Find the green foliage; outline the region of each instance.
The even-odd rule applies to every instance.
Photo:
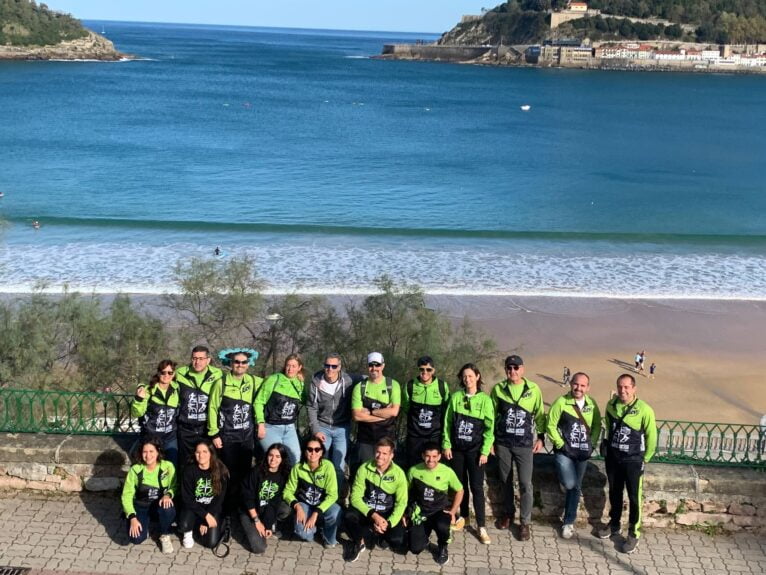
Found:
[[[67,14],[51,11],[46,4],[41,4],[28,0],[0,0],[0,45],[5,44],[25,46],[40,45],[53,45],[68,40],[85,37],[88,33],[78,20]]]

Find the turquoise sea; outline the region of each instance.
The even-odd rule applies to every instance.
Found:
[[[374,279],[382,274],[418,283],[431,293],[581,295],[586,296],[766,299],[765,77],[487,68],[435,63],[372,60],[385,43],[434,39],[426,35],[102,22],[90,22],[94,31],[103,28],[119,49],[142,57],[130,62],[0,62],[0,216],[10,224],[0,238],[0,291],[27,291],[41,280],[54,290],[65,284],[83,290],[159,293],[173,288],[170,270],[177,260],[210,255],[219,245],[227,258],[250,253],[272,292],[354,293],[371,291]]]

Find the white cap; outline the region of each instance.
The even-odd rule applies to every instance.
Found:
[[[384,359],[382,354],[378,352],[370,352],[367,359],[368,364],[373,362],[383,364],[385,363]]]

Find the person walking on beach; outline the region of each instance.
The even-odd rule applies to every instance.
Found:
[[[396,380],[384,375],[385,363],[383,355],[378,352],[370,352],[368,356],[368,369],[369,377],[356,385],[352,392],[352,410],[353,418],[357,423],[357,446],[354,469],[364,462],[373,459],[375,451],[375,445],[380,438],[387,437],[395,441],[396,437],[396,419],[399,413],[401,401],[400,385]]]
[[[569,368],[565,365],[563,373],[562,382],[563,386],[565,386],[569,385],[571,373]]]
[[[222,374],[220,369],[210,365],[210,351],[205,345],[198,345],[192,349],[189,365],[182,366],[177,369],[175,375],[175,380],[178,384],[180,397],[177,432],[178,444],[178,458],[177,473],[179,477],[183,477],[183,468],[194,453],[197,445],[202,439],[207,439],[207,419],[209,399],[212,388],[220,381]]]
[[[347,453],[350,442],[351,417],[351,404],[353,387],[361,378],[350,375],[343,370],[341,356],[335,352],[325,356],[323,369],[315,373],[309,384],[306,401],[310,432],[324,444],[328,452],[328,459],[335,465],[339,497],[343,492],[343,486],[345,482],[345,466]]]
[[[642,359],[641,352],[637,352],[634,359],[634,369],[637,373],[639,370],[639,368],[641,364]]]
[[[639,361],[638,370],[640,374],[644,374],[644,367],[646,352],[642,350],[639,355]]]
[[[419,375],[411,380],[404,386],[402,396],[402,409],[406,414],[407,418],[406,437],[406,461],[407,468],[422,462],[422,454],[423,446],[428,443],[440,443],[444,417],[449,399],[449,387],[446,382],[436,377],[433,359],[427,355],[418,359],[417,364]]]
[[[656,368],[656,364],[653,362],[652,362],[649,368],[649,377],[650,379],[654,379],[655,377]]]
[[[590,387],[589,376],[582,372],[577,372],[571,377],[570,392],[560,397],[551,405],[547,419],[547,434],[551,440],[554,448],[556,470],[560,484],[566,490],[565,505],[561,534],[562,538],[569,539],[574,535],[574,524],[580,499],[582,482],[588,461],[601,433],[601,417],[599,408],[592,398],[587,395]]]
[[[524,377],[525,369],[523,359],[517,355],[510,355],[505,360],[506,379],[496,384],[492,390],[491,395],[495,408],[495,439],[494,452],[498,459],[501,482],[504,484],[504,514],[498,522],[500,529],[508,529],[512,526],[515,513],[515,503],[513,466],[516,466],[520,495],[520,513],[519,540],[526,541],[531,538],[531,518],[533,502],[532,477],[533,455],[544,448],[545,416],[541,390],[536,383]]]
[[[627,537],[622,546],[622,551],[629,554],[634,552],[637,547],[641,533],[642,502],[643,496],[643,477],[645,466],[655,453],[658,436],[654,412],[648,404],[638,398],[635,378],[629,374],[623,374],[616,381],[616,396],[606,404],[604,423],[606,449],[605,464],[609,488],[610,514],[610,523],[596,532],[599,538],[605,539],[619,535],[621,518],[623,509],[623,491],[627,489],[629,504],[629,520]]]

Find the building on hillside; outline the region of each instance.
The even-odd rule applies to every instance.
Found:
[[[582,2],[570,1],[567,6],[567,10],[574,12],[588,12],[588,5],[586,2]]]

